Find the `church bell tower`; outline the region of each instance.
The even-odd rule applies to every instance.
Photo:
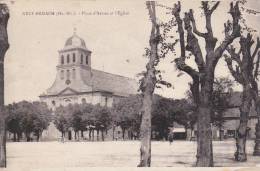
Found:
[[[59,62],[57,67],[57,71],[61,81],[65,81],[64,82],[66,85],[70,85],[74,80],[77,80],[80,76],[80,70],[84,69],[88,69],[87,70],[91,68],[91,51],[87,49],[86,45],[84,40],[77,35],[75,29],[73,35],[66,40],[65,45],[63,49],[59,50]]]

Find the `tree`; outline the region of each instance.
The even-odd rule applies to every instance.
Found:
[[[215,79],[213,87],[213,105],[212,120],[213,126],[214,124],[217,128],[218,127],[220,135],[219,134],[219,139],[222,140],[223,140],[224,136],[223,125],[225,121],[224,114],[224,113],[228,108],[229,100],[232,95],[232,91],[231,91],[234,84],[234,81],[231,80],[227,77],[221,77]]]
[[[257,113],[258,119],[257,123],[255,127],[255,131],[256,131],[255,135],[256,135],[255,141],[255,145],[253,154],[256,156],[260,156],[260,99],[258,87],[259,75],[260,56],[260,50],[258,53],[258,57],[256,62],[255,67],[254,79],[252,79],[252,83],[254,86],[254,95],[255,109]],[[260,43],[259,38],[257,44],[258,48],[260,48]]]
[[[7,5],[1,3],[0,6],[0,167],[6,167],[6,133],[5,118],[3,110],[4,104],[4,60],[6,52],[7,51],[9,47],[7,29],[7,25],[9,18],[9,11]]]
[[[120,126],[123,132],[123,137],[124,139],[125,130],[126,130],[130,131],[131,137],[132,138],[136,137],[139,133],[140,123],[140,112],[141,108],[142,98],[140,95],[131,95],[131,96],[121,99],[120,99],[118,103],[114,103],[112,109],[112,122],[113,130],[115,126]]]
[[[112,119],[111,116],[111,112],[109,108],[108,107],[104,107],[99,105],[96,105],[93,111],[92,111],[93,113],[96,117],[96,124],[95,122],[96,129],[99,133],[100,130],[101,132],[102,141],[104,141],[104,131],[108,130],[109,126],[110,127]],[[98,135],[99,137],[99,134]]]
[[[94,141],[94,135],[92,136],[90,135],[94,134],[94,130],[95,126],[94,127],[95,120],[95,116],[92,111],[93,111],[94,107],[93,105],[85,103],[84,105],[83,103],[84,108],[83,106],[83,114],[82,118],[83,122],[85,125],[86,129],[88,129],[89,133],[89,139],[90,141],[92,137]]]
[[[75,134],[75,140],[79,140],[79,131],[83,130],[82,126],[83,127],[84,127],[83,122],[83,112],[82,105],[78,104],[71,105],[70,103],[69,107],[72,109],[70,117],[70,124],[74,130]]]
[[[212,101],[213,103],[212,97],[214,78],[215,69],[218,62],[226,49],[233,41],[235,39],[240,36],[240,28],[239,21],[241,13],[237,1],[235,5],[231,2],[230,9],[229,13],[231,14],[233,20],[231,25],[232,27],[232,32],[225,32],[225,38],[218,47],[216,47],[217,39],[214,35],[211,22],[213,13],[217,8],[221,2],[215,2],[211,3],[207,1],[203,1],[201,2],[206,22],[206,31],[204,34],[198,30],[196,26],[196,20],[194,17],[192,8],[189,12],[186,12],[183,20],[180,16],[181,6],[180,2],[174,6],[172,13],[176,20],[178,28],[181,56],[175,59],[175,63],[178,69],[188,74],[194,80],[190,87],[195,102],[198,106],[198,116],[197,129],[198,133],[197,142],[197,159],[196,166],[205,167],[210,167],[214,165],[213,162],[212,135],[210,121],[211,123]],[[198,69],[198,71],[185,63],[186,57],[186,51],[189,51],[194,58]],[[201,50],[201,46],[198,41],[197,36],[205,40],[205,48],[206,54],[204,57]],[[185,39],[184,29],[186,30],[187,39]],[[227,23],[231,23],[229,20]],[[184,27],[183,29],[183,21],[184,23]]]
[[[52,119],[51,112],[48,107],[46,103],[37,101],[36,101],[32,103],[33,109],[33,114],[35,115],[35,119],[33,121],[33,131],[37,138],[37,141],[39,141],[40,137],[42,134],[43,130],[47,129]]]
[[[249,32],[246,37],[242,35],[239,42],[240,48],[237,53],[235,48],[231,45],[226,49],[229,55],[225,54],[225,60],[230,72],[236,81],[241,84],[243,89],[242,94],[242,103],[240,107],[239,106],[240,112],[240,122],[239,126],[237,130],[236,145],[237,148],[235,154],[235,159],[238,161],[247,161],[246,147],[247,131],[248,133],[247,125],[249,116],[250,108],[252,105],[252,101],[258,97],[258,91],[257,84],[255,79],[258,73],[259,59],[254,58],[256,57],[259,46],[259,38],[255,50],[251,54],[251,48],[254,43],[252,36]],[[237,63],[234,70],[233,63],[233,62]]]
[[[67,115],[66,114],[66,109],[62,106],[58,107],[57,107],[55,111],[54,122],[55,125],[57,129],[61,132],[62,136],[63,139],[65,136],[65,132],[68,131],[69,127],[70,127],[69,124],[69,120]]]
[[[155,1],[147,1],[146,4],[152,24],[152,27],[149,44],[150,42],[149,59],[149,60],[146,66],[146,72],[144,78],[143,78],[140,86],[140,90],[141,90],[143,94],[142,107],[142,118],[140,130],[141,145],[140,152],[140,162],[138,166],[141,167],[150,167],[151,163],[151,121],[152,103],[153,95],[156,84],[156,71],[155,66],[157,65],[158,61],[158,53],[157,53],[160,36],[160,33],[159,26],[156,21]]]
[[[192,103],[190,102],[186,99],[176,99],[178,100],[174,100],[172,106],[172,110],[173,120],[179,124],[182,125],[188,130],[190,129],[190,135],[191,133],[191,132],[194,128],[194,124],[196,123],[197,119],[196,106]],[[187,137],[187,139],[190,139],[192,137]],[[191,136],[189,135],[188,135],[186,136]]]
[[[13,133],[13,141],[20,141],[20,139],[22,135],[23,130],[22,121],[22,115],[20,115],[17,111],[17,103],[12,103],[14,104],[10,104],[6,107],[7,109],[7,111],[8,115],[6,120],[7,126],[7,130],[12,133]]]
[[[172,126],[173,120],[173,115],[171,115],[173,111],[172,110],[173,103],[174,101],[172,99],[164,98],[160,96],[156,95],[154,95],[152,109],[152,131],[154,131],[158,132],[158,136],[155,138],[160,139],[166,139],[168,138],[169,128],[170,127]]]
[[[34,101],[36,102],[21,101],[21,102],[10,104],[6,107],[7,119],[6,118],[7,127],[8,131],[12,132],[14,135],[14,141],[16,141],[16,134],[17,136],[19,141],[22,135],[22,133],[25,133],[27,140],[27,141],[31,141],[31,134],[33,133],[36,137],[37,141],[39,141],[39,139],[44,129],[48,129],[47,128],[52,118],[51,116],[51,112],[48,108],[46,103],[42,102]]]

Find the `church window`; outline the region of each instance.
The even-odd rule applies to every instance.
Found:
[[[108,97],[105,97],[105,106],[109,105],[108,104]]]
[[[67,70],[67,79],[70,79],[70,70]]]
[[[75,79],[76,77],[76,70],[74,68],[72,71],[72,78]]]
[[[62,79],[64,79],[64,70],[61,70],[60,77]]]
[[[61,59],[61,64],[64,64],[64,56],[62,54]]]
[[[52,104],[54,107],[56,104],[56,103],[53,99]]]
[[[79,63],[83,64],[83,55],[81,53],[81,62]]]
[[[82,103],[85,104],[86,103],[86,99],[84,98],[82,98]]]
[[[88,66],[88,56],[86,56],[86,63]]]
[[[73,63],[75,63],[76,59],[75,53],[73,53]]]
[[[70,63],[70,55],[68,53],[67,58],[67,63]]]

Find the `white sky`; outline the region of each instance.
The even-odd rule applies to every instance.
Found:
[[[63,48],[65,42],[73,33],[73,28],[77,27],[77,34],[85,40],[87,46],[92,52],[92,67],[101,70],[130,77],[135,78],[136,74],[143,71],[147,60],[142,56],[144,52],[144,47],[147,47],[150,33],[151,25],[148,18],[148,14],[144,1],[122,1],[116,0],[112,1],[96,1],[92,0],[88,1],[74,0],[75,1],[63,0],[56,1],[46,0],[41,2],[34,0],[21,0],[17,1],[6,1],[10,9],[10,16],[8,28],[10,47],[6,55],[5,66],[5,97],[6,103],[23,100],[38,100],[38,96],[51,86],[56,77],[56,66],[58,62],[58,50]],[[184,98],[190,79],[185,73],[182,77],[177,77],[178,73],[171,62],[174,58],[173,54],[162,61],[160,67],[165,71],[164,78],[174,85],[174,89],[170,88],[165,88],[156,92],[168,97],[179,98]],[[68,11],[79,13],[83,11],[86,12],[113,12],[118,10],[127,12],[129,14],[124,16],[114,15],[107,16],[101,15],[65,15],[61,16],[43,15],[33,15],[25,16],[22,12],[52,11],[56,12],[60,11],[64,13]],[[214,33],[219,40],[223,40],[223,22],[227,20],[227,12],[229,8],[228,2],[222,2],[214,14],[212,20],[213,24],[213,28],[216,28]],[[197,1],[182,1],[183,8],[182,11],[186,11],[190,8],[194,9],[196,16],[199,29],[204,30],[204,18],[200,18],[201,9],[199,9],[200,3]],[[259,28],[260,24],[259,16],[246,16],[251,27]],[[224,63],[221,60],[216,70],[216,76],[229,74]],[[157,6],[158,16],[161,20],[166,20],[169,15],[165,15],[165,10]],[[249,7],[260,10],[260,2],[256,0],[250,0]],[[174,1],[164,1],[158,3],[173,6]],[[126,60],[130,60],[129,64]]]

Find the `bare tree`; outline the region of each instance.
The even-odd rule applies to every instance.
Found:
[[[255,145],[253,155],[258,156],[260,156],[260,99],[258,87],[259,75],[260,56],[260,52],[259,50],[258,54],[256,61],[256,63],[254,63],[254,75],[252,81],[253,88],[254,94],[255,109],[257,113],[257,119],[258,117],[257,123],[255,127],[255,134],[256,136],[255,141]],[[256,46],[255,53],[253,53],[253,55],[256,54],[258,48],[259,49],[260,47],[260,42],[258,38],[257,40],[257,44]]]
[[[7,31],[7,25],[9,17],[9,11],[6,4],[0,4],[0,167],[6,167],[6,132],[5,125],[4,106],[4,60],[5,54],[9,47]]]
[[[217,39],[213,33],[211,21],[212,21],[212,15],[221,2],[216,2],[212,4],[207,1],[201,1],[202,7],[205,16],[207,32],[203,33],[198,30],[196,26],[196,21],[194,17],[192,8],[189,12],[186,12],[183,20],[180,16],[181,6],[180,2],[174,6],[172,13],[175,17],[177,22],[180,42],[181,56],[174,60],[178,69],[190,75],[193,80],[193,82],[190,87],[195,102],[198,106],[198,115],[197,128],[198,132],[197,143],[197,159],[196,166],[207,167],[213,166],[212,134],[211,129],[212,96],[215,68],[224,51],[226,50],[227,46],[231,44],[233,40],[240,36],[240,29],[239,20],[241,14],[239,10],[238,1],[235,5],[231,2],[230,9],[229,13],[231,14],[233,21],[228,21],[225,26],[229,23],[233,26],[231,32],[226,32],[225,38],[218,47],[216,47]],[[194,56],[198,71],[185,63],[186,56],[185,52],[188,51]],[[201,46],[198,41],[197,36],[205,40],[205,46],[206,56],[202,55]],[[187,33],[186,42],[185,40],[184,29],[185,29]],[[184,21],[184,27],[182,26]]]
[[[225,54],[225,60],[229,69],[231,74],[238,83],[242,85],[243,89],[242,96],[242,103],[240,107],[239,106],[240,112],[240,122],[239,126],[237,130],[236,145],[237,148],[235,154],[235,159],[238,161],[247,161],[246,147],[247,131],[248,133],[247,124],[248,122],[250,109],[252,105],[252,101],[258,99],[258,90],[256,78],[258,73],[259,63],[259,57],[255,63],[255,59],[259,46],[259,39],[258,39],[256,47],[253,53],[251,53],[251,48],[254,43],[252,35],[248,33],[246,37],[242,36],[241,35],[239,43],[241,47],[237,53],[236,50],[232,45],[227,48],[228,55]],[[234,69],[233,65],[233,61],[237,64]]]
[[[140,88],[143,94],[142,105],[142,118],[140,130],[141,145],[140,152],[140,162],[138,166],[141,167],[150,167],[151,163],[151,121],[152,103],[153,95],[156,84],[156,71],[155,66],[157,65],[158,59],[158,53],[157,53],[160,36],[160,33],[159,26],[156,21],[155,1],[147,1],[146,4],[152,24],[152,28],[149,43],[150,43],[149,60],[146,66],[146,72],[140,86]]]
[[[256,136],[255,141],[255,145],[253,154],[256,156],[260,156],[260,99],[258,87],[258,83],[256,83],[260,80],[258,78],[259,74],[260,56],[260,50],[258,53],[258,57],[255,64],[255,68],[253,84],[255,85],[254,91],[255,109],[257,113],[257,116],[258,120],[256,125],[255,128],[256,133],[255,134]],[[260,48],[260,43],[258,38],[258,48]]]

